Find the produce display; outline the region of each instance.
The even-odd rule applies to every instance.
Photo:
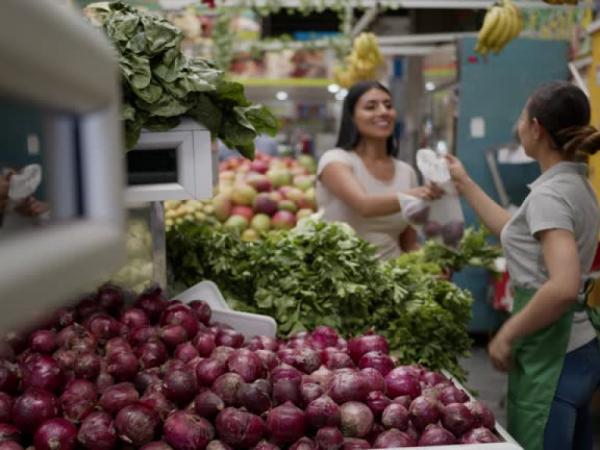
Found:
[[[117,50],[122,77],[123,103],[122,116],[124,123],[127,149],[134,148],[143,127],[154,132],[168,130],[177,126],[182,116],[189,116],[210,130],[213,137],[220,139],[230,148],[239,150],[244,156],[252,158],[254,154],[254,139],[262,133],[275,134],[278,127],[277,120],[268,109],[260,105],[252,105],[245,97],[243,84],[227,80],[224,73],[208,60],[200,58],[189,59],[181,51],[182,32],[159,16],[144,13],[120,1],[95,3],[87,6],[85,11],[94,23],[100,25]]]
[[[376,36],[372,33],[363,32],[358,35],[354,41],[351,53],[347,56],[343,65],[334,67],[334,79],[336,83],[345,88],[349,88],[354,84],[360,81],[378,79],[380,70],[384,67],[385,61],[380,51]]]
[[[518,37],[523,28],[523,20],[521,12],[512,0],[500,0],[493,5],[486,13],[482,27],[479,33],[475,51],[484,55],[492,51],[497,54],[514,38]]]
[[[277,321],[279,334],[283,337],[323,325],[331,326],[344,335],[355,336],[371,329],[385,336],[392,352],[405,364],[422,364],[433,369],[447,369],[459,377],[464,376],[457,359],[467,354],[472,343],[466,331],[471,315],[472,296],[469,292],[439,278],[440,268],[436,263],[414,257],[407,262],[399,261],[382,262],[377,259],[375,247],[358,237],[350,227],[341,223],[329,223],[306,218],[293,230],[271,232],[257,242],[243,242],[237,234],[209,226],[185,223],[167,233],[167,251],[171,281],[177,292],[204,280],[213,280],[233,309],[269,315]]]
[[[217,196],[208,201],[165,201],[165,223],[167,230],[186,222],[204,222],[240,233],[243,240],[256,241],[261,234],[270,230],[289,229],[293,228],[299,219],[309,216],[316,211],[315,188],[315,178],[316,162],[311,156],[301,155],[297,159],[272,157],[258,152],[254,161],[249,161],[242,158],[234,158],[221,163]]]
[[[21,449],[33,444],[36,450],[101,450],[124,449],[162,450],[293,449],[359,449],[499,442],[493,415],[485,405],[474,400],[442,374],[419,366],[398,366],[388,352],[389,344],[382,335],[367,334],[346,340],[330,327],[319,326],[309,332],[298,333],[284,341],[261,335],[248,339],[228,325],[212,322],[210,305],[200,299],[184,304],[177,300],[165,301],[159,288],[151,289],[136,297],[131,306],[125,306],[126,294],[115,285],[105,285],[73,307],[61,308],[42,327],[24,335],[12,335],[10,342],[14,356],[0,360],[0,448]]]

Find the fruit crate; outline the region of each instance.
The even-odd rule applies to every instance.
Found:
[[[257,335],[276,336],[277,324],[272,317],[235,311],[230,308],[217,286],[212,281],[204,280],[172,298],[187,302],[199,299],[206,301],[212,308],[214,320],[230,325],[243,334],[247,339]],[[485,444],[472,444],[441,446],[434,447],[440,450],[456,450],[467,449],[490,450],[524,450],[497,421],[495,427],[497,434],[505,441],[504,442]],[[475,399],[467,389],[454,377],[448,371],[442,371],[446,377],[452,381],[457,387],[467,393],[470,399]],[[404,448],[408,450],[423,447]]]

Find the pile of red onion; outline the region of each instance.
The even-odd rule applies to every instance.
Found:
[[[160,288],[153,288],[137,297],[131,306],[126,306],[124,290],[112,285],[105,285],[72,308],[61,308],[42,328],[22,337],[10,335],[14,356],[0,361],[0,448],[48,450],[110,450],[115,449],[174,450],[281,449],[304,450],[343,450],[499,442],[492,413],[481,402],[473,401],[442,374],[414,366],[398,366],[389,353],[385,337],[369,333],[347,341],[326,325],[280,340],[260,335],[245,341],[244,336],[225,324],[211,322],[211,309],[202,299],[185,304],[176,300],[166,301]]]

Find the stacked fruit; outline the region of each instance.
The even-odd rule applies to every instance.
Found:
[[[475,51],[481,54],[486,54],[492,51],[497,54],[513,39],[518,37],[523,27],[523,19],[520,11],[511,0],[500,0],[487,11],[481,30],[479,31],[477,43]]]
[[[346,64],[343,66],[337,66],[334,70],[334,76],[336,83],[343,87],[347,88],[360,81],[367,80],[373,80],[378,78],[378,73],[384,65],[384,59],[380,51],[377,40],[375,35],[371,33],[361,33],[354,41],[352,52],[346,59]]]
[[[249,241],[257,240],[260,233],[275,229],[292,229],[300,218],[309,216],[316,210],[315,191],[315,161],[311,156],[302,155],[297,159],[273,157],[258,153],[254,162],[241,158],[234,158],[221,163],[218,188],[218,193],[213,199],[206,202],[194,201],[173,201],[165,202],[165,213],[167,230],[186,221],[207,222],[240,232],[243,239]]]

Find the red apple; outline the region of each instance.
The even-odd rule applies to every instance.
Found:
[[[261,192],[268,192],[272,190],[272,184],[270,180],[264,175],[257,173],[249,173],[246,179],[246,182],[253,187],[256,191]]]
[[[278,202],[271,198],[271,195],[267,193],[261,193],[257,195],[257,196],[254,202],[254,212],[266,214],[270,216],[274,214],[278,209]]]
[[[263,160],[256,159],[250,163],[250,170],[251,170],[258,173],[264,174],[268,171],[269,167],[268,163],[267,162]]]
[[[294,227],[296,223],[296,218],[295,214],[288,211],[279,211],[272,217],[272,227],[275,229],[283,229],[288,230]]]
[[[230,216],[234,216],[235,215],[243,217],[249,222],[252,218],[254,214],[254,212],[251,207],[242,205],[236,205],[231,208]]]

